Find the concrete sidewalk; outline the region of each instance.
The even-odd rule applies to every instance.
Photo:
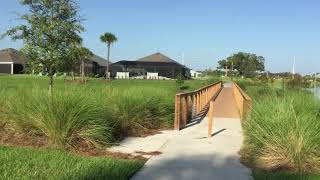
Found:
[[[243,139],[240,119],[228,118],[216,118],[214,120],[214,134],[212,138],[207,138],[207,118],[204,118],[200,123],[188,128],[182,130],[175,134],[158,150],[163,153],[160,155],[151,157],[139,172],[133,176],[132,180],[178,180],[180,179],[187,180],[244,180],[251,179],[251,171],[239,162],[239,152]]]

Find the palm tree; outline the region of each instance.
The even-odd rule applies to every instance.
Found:
[[[108,80],[110,80],[109,71],[109,65],[110,51],[111,45],[117,41],[118,40],[116,36],[114,34],[110,33],[104,33],[104,34],[100,36],[100,40],[104,43],[106,43],[108,48],[108,54],[107,63],[106,78]]]
[[[79,59],[81,62],[80,68],[81,74],[81,79],[83,83],[86,83],[85,74],[85,60],[91,57],[92,55],[93,57],[93,53],[88,49],[84,47],[79,47],[77,51]]]

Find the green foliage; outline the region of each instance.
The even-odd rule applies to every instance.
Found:
[[[176,78],[176,84],[178,89],[181,90],[183,89],[184,79],[183,75],[181,74],[183,73],[179,73]]]
[[[265,68],[264,65],[265,60],[264,57],[260,56],[258,56],[255,54],[241,52],[237,52],[239,53],[234,54],[226,59],[222,60],[221,60],[218,62],[219,66],[219,68],[224,69],[227,67],[228,69],[232,69],[237,70],[240,76],[244,76],[242,75],[248,76],[252,75],[254,72],[259,71],[264,71]]]
[[[81,24],[81,20],[78,14],[78,7],[75,1],[71,0],[66,0],[62,1],[58,0],[39,0],[35,1],[27,0],[22,0],[21,4],[28,7],[29,12],[19,17],[19,19],[25,22],[23,25],[19,25],[7,31],[3,36],[10,36],[14,40],[23,40],[24,44],[22,51],[26,58],[29,62],[29,66],[44,66],[50,77],[50,91],[52,86],[52,79],[58,65],[67,58],[71,47],[82,42],[82,38],[78,35],[84,30]]]
[[[100,102],[93,98],[94,95],[89,92],[83,93],[85,92],[70,90],[64,92],[58,91],[52,95],[49,95],[45,92],[35,88],[31,93],[20,90],[8,99],[8,111],[7,113],[11,121],[10,122],[17,130],[19,129],[23,133],[30,133],[39,134],[48,137],[52,145],[60,147],[75,147],[80,144],[78,142],[84,143],[88,146],[98,147],[97,146],[111,141],[112,138],[111,129],[107,122],[109,117],[105,114],[106,110],[100,106]]]
[[[320,173],[320,151],[319,116],[320,102],[314,98],[312,94],[307,92],[301,91],[289,90],[282,92],[284,90],[274,90],[270,88],[261,92],[258,87],[249,87],[248,94],[254,98],[253,110],[250,117],[243,123],[245,139],[243,150],[245,153],[243,157],[251,166],[274,170],[280,169],[297,172],[306,173]]]
[[[299,88],[309,88],[311,86],[311,82],[310,82],[306,79],[305,79],[300,75],[296,74],[292,80],[291,78],[288,82],[287,80],[287,87],[290,88],[296,89]]]
[[[110,55],[111,45],[119,40],[118,39],[114,34],[113,34],[109,32],[107,32],[100,36],[100,38],[101,42],[106,43],[108,48],[108,52],[107,65],[107,69],[105,75],[106,73],[106,79],[110,80],[109,71],[109,67]]]
[[[172,111],[171,107],[173,102],[169,101],[169,103],[163,100],[166,93],[162,91],[156,90],[153,88],[129,88],[128,90],[120,92],[122,94],[116,93],[112,95],[111,103],[113,107],[113,111],[112,109],[116,129],[121,132],[117,132],[117,136],[139,135],[150,129],[155,129],[163,127],[169,127],[173,125],[169,124],[173,121],[169,120],[172,116],[167,117]],[[171,94],[166,94],[169,96]]]
[[[143,166],[144,162],[142,161],[128,160],[124,160],[107,157],[95,157],[95,158],[76,155],[58,150],[45,150],[26,148],[17,148],[0,146],[0,165],[1,179],[6,180],[35,179],[66,179],[71,180],[100,179],[111,179],[124,180],[128,179],[138,170]]]
[[[133,135],[137,136],[152,130],[160,128],[169,128],[173,126],[174,112],[174,96],[176,92],[176,85],[174,81],[152,80],[114,80],[107,84],[102,83],[100,79],[90,79],[86,85],[78,84],[69,84],[63,83],[63,77],[57,77],[55,80],[56,88],[54,94],[49,95],[41,89],[47,85],[46,78],[27,75],[21,76],[0,76],[0,112],[5,109],[5,113],[0,113],[1,121],[10,125],[17,132],[34,136],[43,136],[47,138],[52,145],[67,148],[85,144],[95,147],[113,142],[128,135]],[[206,81],[195,80],[185,81],[186,87],[192,90],[202,87]]]
[[[105,33],[102,35],[100,37],[101,42],[103,42],[107,44],[109,46],[110,46],[114,43],[117,42],[118,38],[113,34],[108,32],[106,33]]]
[[[279,172],[261,171],[255,171],[257,170],[253,171],[253,176],[254,180],[320,180],[320,176],[307,174],[297,173],[283,172]]]

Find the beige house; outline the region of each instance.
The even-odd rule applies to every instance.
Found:
[[[23,73],[25,61],[23,57],[21,55],[18,50],[11,48],[6,49],[0,50],[0,73],[9,74],[19,74]]]

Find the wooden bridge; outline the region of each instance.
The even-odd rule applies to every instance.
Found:
[[[187,125],[194,122],[195,119],[203,118],[207,114],[210,122],[213,117],[238,118],[244,118],[251,109],[252,103],[251,99],[237,84],[233,82],[224,84],[221,82],[217,82],[204,87],[192,92],[176,94],[175,103],[175,114],[174,129],[179,130],[189,126]]]
[[[176,131],[172,131],[170,135],[163,134],[162,137],[168,137],[158,150],[161,154],[150,158],[142,169],[131,179],[136,180],[154,179],[157,180],[174,180],[178,179],[191,180],[195,179],[208,180],[214,179],[233,180],[247,180],[251,179],[251,170],[240,163],[240,156],[238,153],[241,147],[243,139],[241,121],[250,111],[251,107],[251,98],[243,92],[241,88],[234,82],[228,83],[217,82],[192,92],[177,94],[175,99],[175,118],[174,127]],[[152,144],[160,139],[160,135],[152,140]]]

